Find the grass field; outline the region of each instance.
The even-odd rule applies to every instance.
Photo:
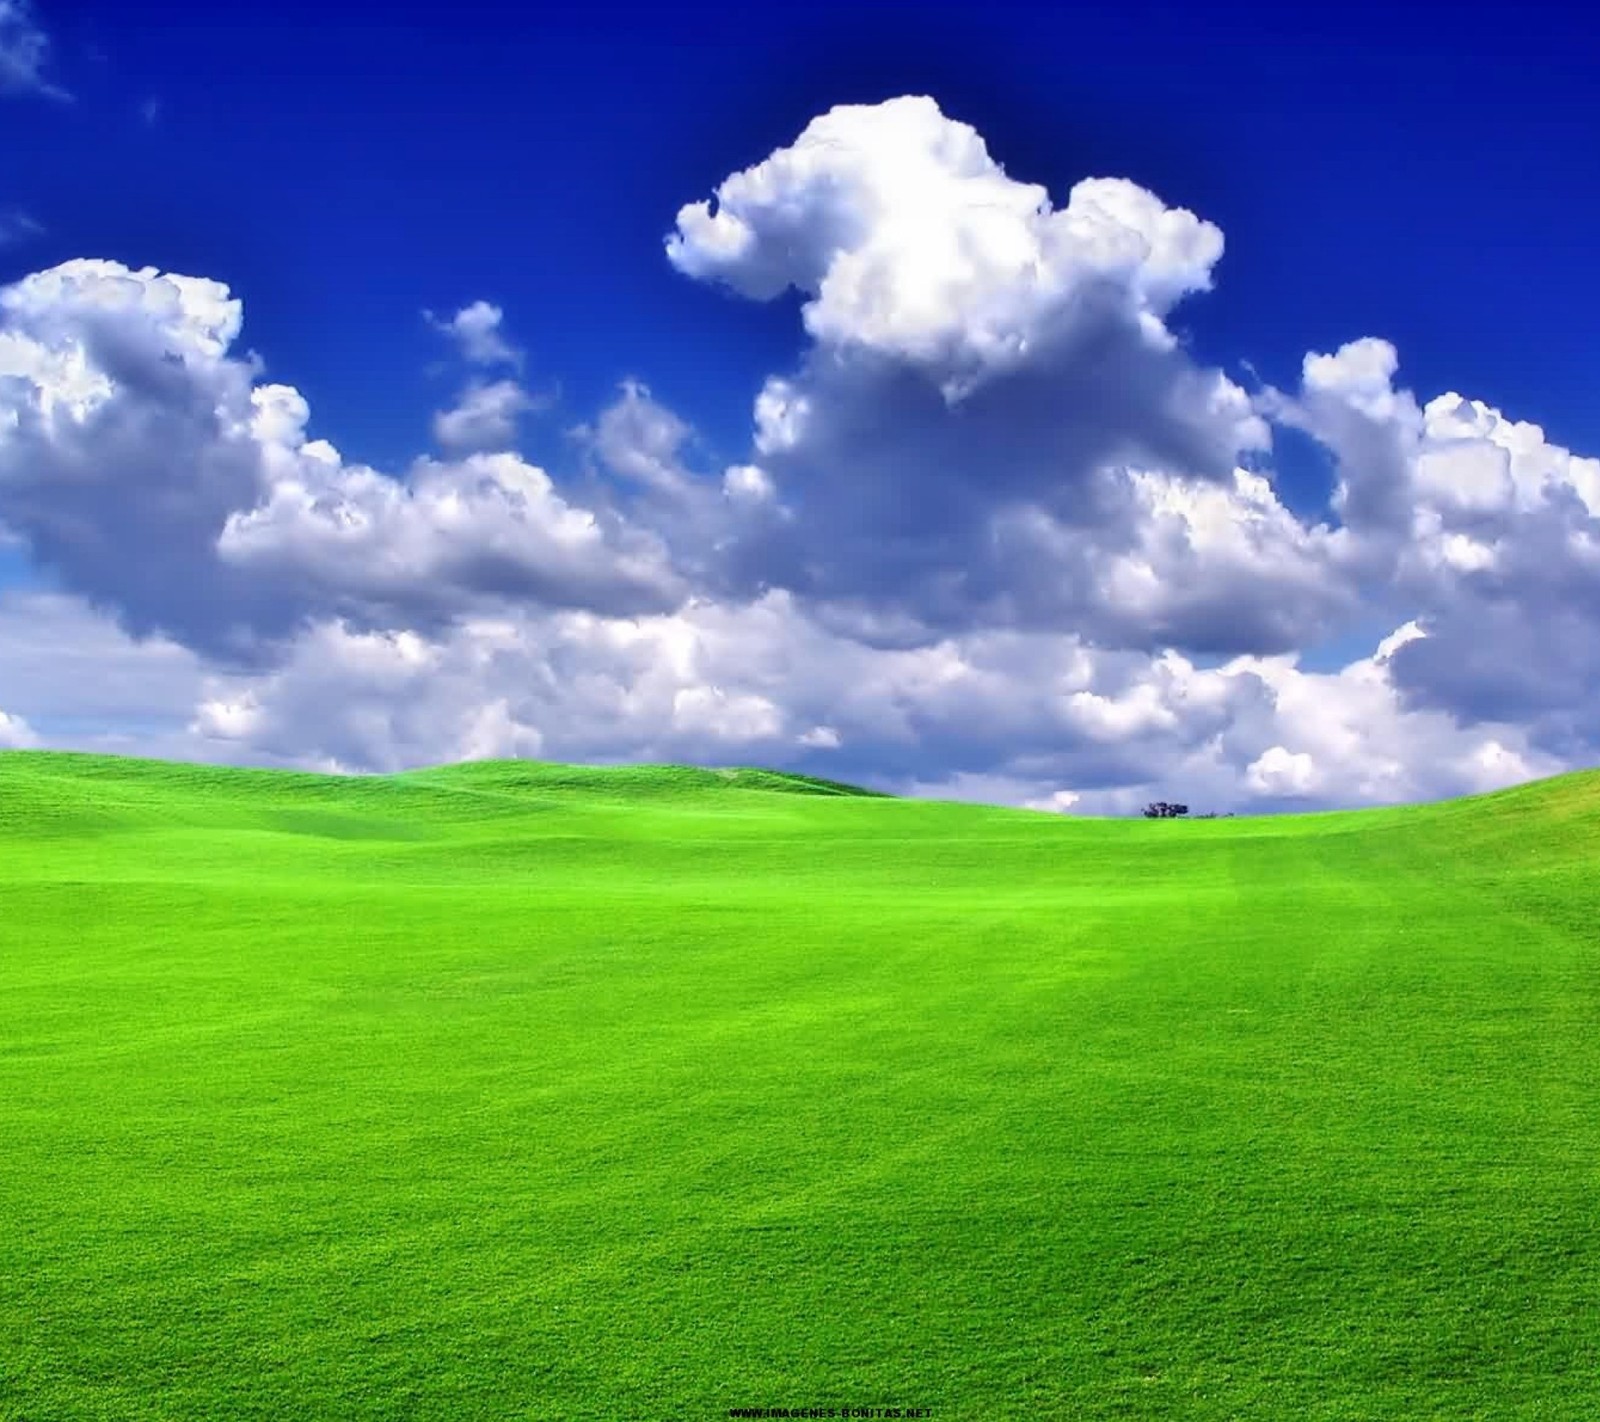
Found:
[[[0,753],[0,1418],[716,1419],[742,1407],[927,1408],[936,1419],[1582,1419],[1600,1418],[1600,778],[1584,773],[1471,800],[1383,811],[1190,822],[1092,820],[855,794],[771,774],[500,762],[351,780],[49,753]]]

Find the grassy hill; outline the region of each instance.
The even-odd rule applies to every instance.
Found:
[[[1584,773],[1468,800],[1392,810],[1193,822],[1093,820],[884,797],[770,772],[484,763],[354,780],[25,751],[0,754],[0,1418],[715,1419],[739,1407],[925,1407],[938,1419],[1593,1419],[1600,1410],[1600,775]]]

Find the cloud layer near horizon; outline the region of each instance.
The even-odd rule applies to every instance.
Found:
[[[795,141],[681,209],[665,253],[680,272],[754,301],[799,292],[805,342],[792,369],[771,373],[753,407],[748,454],[725,470],[696,466],[692,422],[631,382],[583,433],[581,470],[544,471],[517,454],[517,418],[533,410],[500,309],[482,300],[435,324],[471,371],[458,404],[433,422],[441,453],[389,474],[351,463],[312,430],[307,401],[238,351],[243,307],[218,281],[74,261],[0,289],[0,523],[57,587],[0,593],[0,744],[74,744],[169,755],[369,771],[494,754],[779,764],[902,790],[1119,814],[1155,797],[1221,810],[1379,803],[1486,789],[1596,760],[1600,633],[1600,463],[1552,445],[1540,430],[1450,391],[1423,402],[1399,384],[1397,352],[1370,336],[1306,358],[1299,389],[1251,393],[1195,361],[1166,325],[1174,305],[1209,290],[1224,243],[1217,227],[1120,178],[1079,182],[1063,203],[1001,171],[977,134],[922,97],[828,112]],[[1329,451],[1338,479],[1316,523],[1285,507],[1272,469],[1273,429],[1298,429]],[[1379,626],[1370,654],[1335,672],[1302,669],[1304,649]]]

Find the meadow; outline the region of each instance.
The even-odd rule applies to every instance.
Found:
[[[935,1419],[1583,1419],[1600,1417],[1600,777],[1585,772],[1472,799],[1377,811],[1190,821],[1101,820],[875,796],[776,773],[492,762],[346,779],[40,752],[0,753],[0,1419],[709,1419],[739,1408],[928,1409]]]

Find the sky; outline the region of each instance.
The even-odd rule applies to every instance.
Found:
[[[496,6],[240,7],[0,1],[0,743],[363,773],[491,756],[770,765],[911,793],[1082,814],[1131,814],[1152,798],[1247,814],[1407,802],[1487,790],[1600,762],[1600,131],[1600,55],[1579,12],[1536,4],[1444,16],[1434,7],[874,5],[540,7],[521,19]]]

